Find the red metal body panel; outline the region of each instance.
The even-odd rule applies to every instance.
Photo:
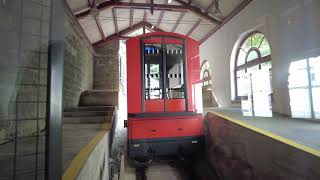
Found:
[[[187,116],[171,117],[165,117],[143,118],[129,118],[128,125],[130,127],[132,127],[128,129],[128,139],[137,139],[160,138],[178,137],[193,136],[197,136],[202,134],[202,116],[200,115],[191,117]]]
[[[164,100],[162,99],[155,99],[151,100],[145,100],[145,112],[164,112]],[[166,100],[167,112],[181,112],[185,111],[185,99],[168,99]]]
[[[140,113],[142,112],[141,97],[141,74],[140,53],[140,43],[139,39],[134,38],[127,41],[127,47],[131,47],[127,49],[127,93],[128,109],[128,113]]]
[[[164,100],[162,99],[154,99],[150,100],[145,100],[145,112],[164,112]]]
[[[170,112],[180,112],[185,111],[185,99],[170,99],[166,101],[167,103],[167,111]]]

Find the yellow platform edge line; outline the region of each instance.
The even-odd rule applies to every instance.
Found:
[[[319,157],[320,157],[320,151],[298,143],[280,136],[278,135],[276,135],[265,130],[261,129],[249,124],[242,121],[238,120],[232,118],[219,113],[218,112],[210,111],[210,113],[212,113],[220,117],[235,123],[249,129],[254,131],[271,138],[281,142],[289,145],[296,148],[311,154],[316,156]]]
[[[106,122],[104,122],[101,127],[102,130],[98,132],[94,138],[86,145],[85,145],[73,159],[64,173],[62,179],[65,180],[75,180],[81,170],[85,164],[91,153],[104,136],[109,129],[110,125],[110,123]]]

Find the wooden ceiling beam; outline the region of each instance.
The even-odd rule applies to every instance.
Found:
[[[193,33],[191,32],[195,32],[194,31],[200,24],[202,20],[200,18],[192,27],[188,32],[186,35],[187,36],[189,36]]]
[[[221,21],[205,13],[199,8],[191,5],[181,0],[174,0],[178,2],[183,5],[178,5],[158,4],[153,4],[154,11],[155,10],[173,11],[178,12],[190,12],[194,13],[202,18],[210,21],[216,24],[221,24]],[[147,10],[150,9],[150,4],[146,3],[131,3],[115,1],[107,1],[97,5],[97,9],[99,10],[103,10],[109,8],[117,8],[136,9],[143,9]],[[78,18],[83,18],[89,15],[91,10],[91,9],[82,12],[75,15]]]
[[[105,40],[106,38],[102,29],[102,27],[100,22],[95,16],[94,19],[98,28],[101,38],[101,39]]]
[[[212,0],[212,1],[206,10],[205,13],[208,14],[208,13],[213,7],[217,2],[217,0]]]
[[[163,11],[165,10],[161,11],[159,17],[157,21],[156,28],[159,28],[160,26],[160,24],[163,18],[165,11]]]
[[[176,22],[172,30],[170,31],[173,32],[177,29],[177,28],[185,14],[185,12],[182,12]]]
[[[147,28],[150,30],[155,31],[163,32],[163,30],[159,29],[152,29],[152,24],[148,22],[144,22],[142,21],[134,25],[133,26],[121,31],[118,34],[114,34],[109,36],[104,40],[99,41],[93,44],[94,47],[100,46],[107,42],[108,41],[118,39],[127,39],[126,35],[140,28],[146,27]]]
[[[96,16],[94,16],[94,19],[98,28],[102,41],[103,40],[107,39],[106,38],[103,31],[100,21],[98,20]],[[94,6],[95,0],[91,1],[92,0],[88,0],[88,6],[91,8]]]
[[[145,10],[144,9],[143,22],[145,24],[147,16],[147,11]],[[145,25],[143,25],[143,34],[145,34]]]
[[[132,8],[130,8],[130,14],[129,27],[132,27],[133,23],[134,9]],[[130,3],[133,3],[133,0],[130,0]]]
[[[228,22],[242,10],[254,0],[245,0],[245,1],[238,5],[228,16],[224,18],[223,22],[219,25],[217,26],[208,33],[199,41],[200,43],[201,44],[214,34],[216,32],[224,25]]]
[[[197,15],[202,18],[210,21],[216,24],[220,24],[223,23],[219,20],[211,16],[207,13],[204,12],[199,8],[195,6],[193,6],[187,2],[186,2],[182,0],[174,0],[184,6],[186,8],[191,9],[191,12],[195,13]]]
[[[165,13],[165,12],[163,9],[160,13],[159,17],[157,21],[156,28],[159,28],[160,25],[162,20]],[[166,4],[169,2],[166,0],[165,3]]]
[[[115,32],[116,34],[120,33],[118,31],[117,15],[116,10],[114,7],[112,10],[114,24]]]

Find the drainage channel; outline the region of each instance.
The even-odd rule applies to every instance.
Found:
[[[146,169],[144,168],[137,168],[136,171],[136,180],[147,180],[146,175]]]
[[[164,180],[168,179],[173,180],[189,180],[200,179],[196,177],[195,178],[194,173],[191,168],[186,169],[186,168],[181,165],[181,162],[173,162],[169,163],[156,163],[149,166],[150,167],[136,169],[136,180]]]

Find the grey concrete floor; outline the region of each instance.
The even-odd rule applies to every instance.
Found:
[[[16,170],[19,179],[19,174],[21,174],[21,178],[25,180],[30,179],[35,179],[35,172],[36,168],[35,165],[38,160],[38,169],[39,179],[44,179],[45,159],[45,136],[42,134],[38,139],[38,144],[37,143],[37,137],[32,137],[18,138],[16,147],[17,151],[16,156]],[[64,124],[63,127],[63,170],[65,170],[68,166],[72,160],[83,147],[90,142],[93,137],[101,130],[101,124]],[[0,179],[12,179],[13,175],[14,163],[14,150],[15,142],[9,142],[4,144],[0,145]],[[36,157],[36,146],[38,145],[38,152]]]
[[[63,127],[63,170],[66,170],[73,158],[78,154],[80,150],[92,140],[101,129],[102,124],[99,123],[95,124],[89,123],[91,124],[64,124]]]
[[[278,114],[274,114],[273,117],[253,117],[243,116],[241,109],[237,108],[206,108],[204,112],[217,112],[234,119],[239,120],[269,132],[273,134],[277,135],[314,149],[320,151],[320,122],[303,119],[297,119],[284,116]]]

